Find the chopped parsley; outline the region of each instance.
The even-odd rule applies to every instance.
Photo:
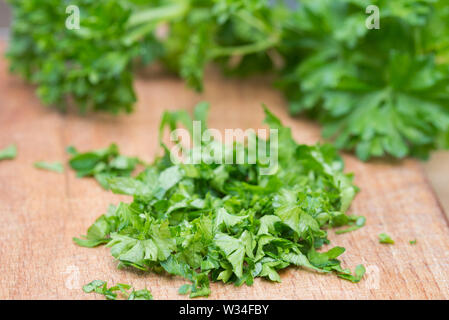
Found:
[[[386,244],[393,244],[395,243],[393,239],[387,234],[386,233],[382,233],[380,234],[379,235],[379,243]]]
[[[95,280],[83,286],[83,291],[87,293],[94,292],[98,294],[104,295],[106,299],[111,300],[116,300],[121,296],[128,300],[151,300],[153,299],[152,295],[150,291],[146,289],[139,290],[135,290],[129,285],[120,283],[112,287],[108,288],[107,286],[107,282],[100,280]],[[128,291],[131,289],[131,292]]]
[[[17,149],[16,145],[12,144],[7,147],[1,150],[0,151],[0,160],[14,159],[17,155]]]
[[[112,174],[106,180],[109,189],[116,193],[134,196],[132,202],[113,205],[90,226],[85,237],[73,239],[80,246],[91,247],[105,243],[120,267],[127,266],[146,271],[164,272],[182,277],[189,281],[179,289],[179,294],[188,294],[193,297],[210,295],[209,281],[251,285],[256,277],[262,277],[275,282],[281,282],[279,271],[292,265],[320,273],[333,273],[342,278],[354,282],[360,281],[366,269],[362,266],[357,266],[354,274],[348,269],[342,267],[338,258],[346,250],[339,246],[324,249],[330,242],[327,236],[326,228],[345,226],[358,228],[364,224],[364,219],[345,214],[358,190],[352,181],[352,175],[343,173],[343,162],[333,147],[327,144],[307,145],[298,144],[293,140],[290,128],[284,127],[278,118],[265,108],[266,122],[272,129],[278,129],[278,168],[272,175],[260,175],[260,169],[267,165],[258,161],[254,164],[220,164],[206,162],[203,156],[198,164],[173,164],[167,145],[161,143],[166,153],[134,176],[130,175],[119,176]],[[114,147],[113,157],[107,156],[108,151],[87,153],[89,157],[77,155],[71,162],[77,169],[86,168],[84,172],[91,174],[99,163],[108,168],[112,159],[120,156]],[[180,120],[179,113],[167,112],[164,117],[163,125],[174,129]],[[208,106],[201,103],[194,113],[194,119],[205,122]],[[219,141],[202,141],[203,151],[214,145],[224,147]],[[236,153],[239,143],[227,147]],[[95,160],[88,162],[87,157]]]
[[[62,163],[58,162],[55,162],[53,163],[41,161],[42,162],[36,162],[34,163],[34,167],[40,169],[57,172],[58,173],[62,173],[64,172],[64,168]]]

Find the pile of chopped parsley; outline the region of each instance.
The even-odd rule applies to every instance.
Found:
[[[266,122],[273,129],[278,129],[278,169],[273,175],[261,175],[259,170],[265,166],[258,161],[254,164],[208,164],[203,160],[198,164],[175,164],[171,161],[168,147],[161,141],[165,154],[135,176],[128,174],[138,160],[120,156],[117,147],[83,153],[74,152],[70,164],[82,176],[88,175],[101,176],[99,180],[104,187],[120,194],[133,195],[133,202],[110,205],[106,214],[100,216],[88,230],[86,237],[73,239],[80,246],[91,247],[106,244],[119,267],[133,267],[145,271],[164,272],[184,278],[190,282],[179,289],[180,294],[190,293],[190,297],[206,296],[210,294],[210,281],[251,285],[257,276],[276,282],[282,281],[277,271],[293,265],[321,273],[333,273],[342,278],[354,282],[359,282],[365,271],[362,265],[357,266],[354,273],[342,267],[338,258],[346,249],[337,246],[326,251],[318,250],[329,243],[326,228],[348,225],[359,228],[361,217],[346,215],[347,211],[358,189],[353,183],[351,175],[343,173],[343,162],[331,145],[318,145],[311,146],[298,144],[293,140],[290,128],[285,127],[269,110],[265,108]],[[161,132],[167,126],[173,129],[181,118],[186,120],[186,112],[179,118],[179,112],[165,112]],[[205,122],[208,108],[203,103],[194,111],[194,119]],[[220,141],[203,142],[203,148]],[[237,147],[236,143],[230,148],[235,152]],[[124,170],[118,170],[122,162]]]

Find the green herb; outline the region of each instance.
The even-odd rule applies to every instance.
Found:
[[[184,295],[189,293],[191,289],[191,285],[187,284],[185,284],[181,286],[178,291],[179,294]]]
[[[431,150],[449,147],[449,26],[449,9],[444,0],[300,0],[283,1],[175,0],[154,1],[120,0],[97,1],[75,0],[70,3],[80,8],[80,29],[64,28],[70,16],[58,0],[8,0],[14,10],[8,54],[11,70],[22,75],[37,86],[37,92],[42,101],[64,109],[67,101],[74,101],[81,111],[96,110],[113,112],[130,111],[136,99],[133,87],[133,71],[145,64],[159,61],[182,77],[191,88],[202,90],[204,69],[209,61],[218,64],[227,75],[245,76],[252,73],[275,72],[278,76],[277,87],[285,94],[292,114],[303,113],[323,123],[323,136],[333,140],[338,148],[355,151],[359,158],[366,160],[372,157],[387,156],[402,158],[409,155],[426,158]],[[368,29],[366,25],[373,18],[365,12],[369,5],[378,6],[380,13],[380,29]],[[167,27],[166,37],[157,36],[160,25]]]
[[[417,241],[415,238],[414,240],[410,240],[409,242],[411,245],[415,245],[417,242]]]
[[[49,163],[50,162],[45,162],[41,161],[43,162],[35,162],[34,165],[36,168],[46,170],[52,171],[60,173],[63,173],[64,169],[63,164],[59,162]]]
[[[9,146],[1,150],[0,151],[0,160],[13,159],[17,156],[17,147],[14,145],[9,145]]]
[[[78,154],[78,153],[77,149],[73,146],[69,146],[66,148],[66,152],[71,155],[74,156]]]
[[[346,224],[350,226],[350,227],[343,229],[335,231],[336,234],[341,234],[357,230],[364,226],[366,221],[366,218],[363,216],[348,216],[348,220]]]
[[[366,271],[365,267],[362,265],[357,265],[355,269],[354,275],[352,275],[350,270],[346,269],[342,270],[339,271],[342,273],[338,274],[339,277],[350,281],[354,283],[360,282],[360,281],[363,277]]]
[[[393,244],[395,243],[393,239],[388,235],[384,233],[380,233],[382,234],[379,234],[379,243],[386,244]]]
[[[449,10],[443,1],[428,1],[414,0],[398,1],[306,0],[301,2],[301,9],[291,15],[288,23],[291,59],[279,84],[290,102],[290,111],[294,114],[303,112],[319,120],[323,125],[323,136],[333,139],[338,148],[353,150],[361,160],[387,155],[400,158],[410,155],[427,159],[430,150],[449,147],[449,110],[447,106],[449,102],[449,52],[447,42],[449,31],[446,21],[449,17]],[[368,16],[365,12],[368,5],[376,5],[380,11],[380,28],[369,30],[365,25]]]
[[[100,280],[95,280],[90,283],[83,286],[83,291],[87,293],[93,292],[104,295],[106,299],[111,300],[116,300],[118,297],[118,293],[119,293],[128,300],[152,300],[153,298],[150,292],[146,289],[135,291],[130,285],[124,284],[118,284],[112,287],[107,288],[107,282]],[[129,292],[130,288],[133,291]]]
[[[108,148],[95,150],[84,153],[80,153],[73,147],[68,147],[67,152],[72,155],[69,161],[69,165],[76,171],[78,177],[93,176],[105,190],[110,190],[109,179],[116,177],[127,177],[131,174],[139,163],[143,162],[136,157],[128,157],[120,155],[117,145],[111,144]]]
[[[320,250],[325,244],[329,244],[326,228],[358,223],[361,218],[345,215],[358,189],[352,184],[352,175],[343,173],[343,162],[331,145],[300,146],[293,140],[290,129],[286,127],[266,108],[266,122],[273,129],[279,130],[277,150],[269,149],[278,155],[278,166],[272,175],[262,175],[260,170],[268,166],[258,158],[255,164],[227,164],[210,161],[209,153],[212,147],[220,148],[235,155],[240,146],[248,154],[248,147],[237,144],[223,145],[218,141],[201,141],[201,160],[196,164],[176,164],[171,161],[168,147],[162,143],[165,154],[146,167],[135,177],[113,177],[108,180],[112,192],[133,195],[135,201],[108,207],[107,214],[101,215],[88,230],[86,237],[73,239],[80,246],[92,247],[106,243],[113,257],[119,261],[119,266],[129,266],[146,271],[165,272],[183,277],[191,282],[178,289],[180,294],[190,294],[190,298],[210,295],[209,281],[218,281],[240,285],[251,285],[255,277],[262,277],[277,282],[281,281],[278,271],[292,265],[322,273],[332,272],[344,279],[354,282],[359,282],[365,272],[362,266],[357,267],[353,276],[350,270],[341,268],[338,258],[346,249],[339,247],[330,248],[326,251]],[[201,103],[194,112],[195,120],[205,121],[207,106]],[[199,149],[195,148],[186,150],[188,160]],[[164,114],[164,120],[176,117],[176,112]],[[272,140],[267,141],[257,138],[258,143],[276,143]],[[164,121],[169,128],[177,127],[170,121]]]

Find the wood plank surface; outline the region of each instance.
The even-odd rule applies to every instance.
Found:
[[[98,295],[82,293],[81,286],[95,279],[132,284],[138,289],[146,287],[151,290],[155,299],[184,299],[176,291],[185,281],[179,278],[118,269],[107,248],[102,247],[93,249],[78,247],[72,243],[72,237],[84,234],[88,226],[107,209],[108,204],[131,199],[104,191],[91,179],[78,179],[67,166],[64,174],[37,170],[33,166],[34,161],[67,161],[65,146],[73,145],[82,150],[104,147],[113,141],[119,145],[123,154],[136,155],[150,161],[159,150],[157,144],[157,133],[160,116],[164,109],[192,108],[197,101],[206,100],[211,102],[210,127],[222,130],[226,128],[260,128],[263,117],[261,102],[265,103],[288,125],[292,127],[296,141],[312,143],[319,139],[319,127],[305,120],[288,118],[283,97],[271,88],[270,79],[231,80],[223,78],[211,68],[207,70],[205,94],[198,95],[186,88],[180,79],[162,74],[140,74],[136,86],[139,98],[135,113],[118,117],[99,115],[83,117],[73,113],[62,114],[42,106],[34,95],[33,88],[24,84],[19,78],[8,74],[6,60],[0,58],[0,148],[16,142],[19,152],[15,161],[0,161],[0,299],[103,299]],[[361,263],[367,267],[367,273],[362,283],[354,284],[330,275],[318,275],[295,267],[281,272],[282,284],[257,279],[252,287],[212,284],[210,299],[449,299],[449,231],[448,222],[418,162],[409,160],[394,164],[379,161],[363,163],[349,155],[345,155],[347,171],[355,173],[355,182],[361,189],[351,208],[351,212],[366,215],[367,225],[358,231],[341,235],[329,232],[331,244],[347,247],[342,259],[342,266],[352,268]],[[395,246],[378,244],[377,235],[386,231],[396,242]],[[416,245],[408,244],[413,238],[418,240]]]
[[[436,194],[442,205],[448,219],[449,219],[449,150],[441,150],[433,153],[428,161],[422,163],[425,173],[434,189]]]

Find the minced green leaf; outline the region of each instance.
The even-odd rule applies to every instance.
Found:
[[[384,233],[380,233],[382,234],[379,234],[379,243],[388,244],[393,244],[395,243],[393,239],[388,235]]]
[[[1,150],[0,151],[0,160],[13,159],[17,156],[17,149],[16,145],[13,144]]]
[[[347,0],[303,0],[299,8],[289,16],[287,39],[283,38],[290,46],[283,55],[289,61],[278,84],[287,96],[292,114],[302,113],[318,120],[323,126],[323,136],[332,140],[338,148],[354,151],[360,159],[365,160],[375,157],[391,156],[397,158],[403,158],[410,155],[420,158],[427,158],[431,150],[449,147],[449,113],[447,107],[449,100],[449,60],[441,57],[447,57],[447,44],[441,47],[441,41],[449,35],[448,30],[443,21],[447,21],[449,14],[443,0],[429,1],[414,0],[402,1],[390,1],[376,0],[371,2]],[[376,5],[380,11],[380,29],[368,29],[365,24],[371,16],[364,13],[368,5]]]
[[[153,300],[153,297],[150,291],[146,289],[142,289],[140,290],[133,291],[129,294],[128,299],[129,300]]]
[[[135,187],[126,186],[126,183],[132,183],[125,179],[121,180],[116,178],[130,176],[138,164],[143,163],[143,161],[134,157],[127,157],[119,154],[119,150],[117,144],[112,144],[107,148],[99,149],[83,153],[79,153],[74,147],[69,147],[65,150],[73,156],[69,160],[69,164],[72,169],[76,171],[78,177],[90,176],[95,177],[98,182],[104,189],[109,190],[112,184],[118,193],[130,194],[128,193],[135,189]]]
[[[347,223],[350,227],[340,230],[335,231],[336,234],[341,234],[346,233],[357,230],[364,226],[366,222],[366,218],[363,216],[349,216],[349,222]]]
[[[58,162],[51,163],[42,161],[40,162],[35,162],[34,165],[36,168],[46,170],[62,173],[64,172],[64,167],[62,163]]]
[[[93,292],[104,295],[106,299],[111,300],[116,300],[119,296],[119,294],[128,300],[152,300],[153,298],[150,291],[146,289],[138,290],[134,290],[131,285],[125,284],[118,284],[112,287],[108,288],[107,286],[107,282],[100,280],[95,280],[90,283],[83,286],[83,291],[87,293]],[[130,288],[133,291],[129,292]]]
[[[185,284],[181,286],[178,291],[179,294],[184,295],[188,293],[191,289],[191,285],[187,284]]]

